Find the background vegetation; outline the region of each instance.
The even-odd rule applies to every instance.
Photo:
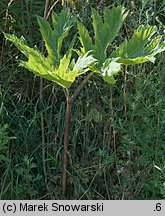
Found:
[[[71,125],[69,178],[70,182],[68,194],[68,199],[165,199],[165,93],[165,73],[164,56],[162,54],[157,56],[155,64],[149,63],[125,68],[125,73],[119,75],[115,86],[110,86],[98,77],[93,77],[79,94],[72,108],[72,120]],[[61,178],[63,150],[63,136],[65,115],[65,99],[62,89],[51,83],[44,81],[43,102],[41,110],[39,104],[39,79],[19,66],[17,59],[24,58],[12,44],[6,42],[1,32],[0,37],[0,199],[61,199]],[[102,10],[106,5],[110,8],[116,5],[123,4],[130,12],[118,37],[115,42],[117,44],[121,43],[125,37],[130,38],[133,32],[140,24],[157,25],[161,34],[163,31],[165,2],[161,0],[139,0],[135,1],[109,0],[64,1],[79,18],[91,28],[90,6],[97,8],[102,14]],[[0,29],[6,32],[13,33],[19,36],[23,35],[31,45],[41,46],[41,40],[36,21],[36,15],[43,15],[45,5],[43,0],[9,0],[0,0]],[[40,118],[43,113],[45,126],[45,158],[43,162],[42,152]],[[56,12],[61,10],[61,0],[55,7]],[[46,163],[46,176],[44,176],[43,163]]]

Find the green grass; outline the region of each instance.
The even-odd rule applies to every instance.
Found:
[[[164,112],[165,102],[165,72],[164,58],[163,54],[158,56],[155,64],[146,64],[127,68],[127,73],[119,75],[116,85],[111,87],[98,77],[91,79],[79,94],[72,108],[72,114],[69,159],[70,163],[68,172],[70,184],[67,199],[165,199],[165,141],[164,137],[165,129],[165,116]],[[4,41],[0,33],[0,55],[2,60],[0,66],[0,153],[6,160],[0,160],[0,199],[61,199],[61,181],[63,150],[63,135],[65,115],[65,99],[62,89],[53,84],[45,81],[43,94],[44,98],[41,111],[39,104],[39,79],[18,66],[16,55],[20,56],[15,47]],[[41,44],[35,20],[36,10],[40,16],[44,9],[43,1],[31,1],[22,2],[21,9],[18,3],[12,4],[8,9],[8,14],[6,18],[7,2],[2,0],[0,4],[1,28],[5,31],[19,35],[25,34],[31,44]],[[125,35],[129,38],[132,33],[132,29],[141,24],[156,24],[164,22],[163,7],[163,1],[139,1],[128,1],[124,4],[132,13],[128,18],[116,43],[121,43]],[[44,116],[45,128],[45,159],[47,175],[45,180],[42,155],[40,119],[41,112]],[[90,26],[90,20],[87,9],[84,13],[86,0],[80,2],[74,10],[81,18],[85,22]],[[125,1],[93,1],[89,3],[101,11],[104,6],[113,6],[113,3],[119,4]],[[57,5],[56,11],[60,10],[61,5]],[[164,30],[160,27],[159,31]]]

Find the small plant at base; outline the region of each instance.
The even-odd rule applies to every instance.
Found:
[[[44,177],[38,174],[36,176],[33,172],[33,168],[35,171],[35,169],[37,166],[37,165],[34,161],[33,157],[28,157],[26,154],[23,159],[22,163],[16,165],[15,171],[17,176],[17,183],[15,189],[17,193],[16,193],[18,197],[16,198],[20,199],[18,198],[22,196],[25,197],[30,197],[31,200],[34,196],[38,195],[38,191],[35,189],[34,184],[35,183],[41,184],[40,183],[40,182],[42,179]]]
[[[74,44],[75,36],[71,42],[70,46],[63,56],[61,51],[63,40],[67,37],[70,30],[74,23],[74,20],[69,10],[65,8],[59,15],[52,13],[53,31],[49,24],[45,19],[38,17],[38,21],[48,54],[47,57],[43,56],[38,50],[27,46],[23,38],[19,39],[14,35],[5,34],[6,38],[14,43],[18,48],[28,59],[28,61],[21,61],[21,65],[34,73],[38,76],[45,78],[56,83],[64,88],[67,103],[66,110],[66,116],[64,136],[64,158],[63,181],[62,194],[65,198],[67,187],[67,178],[68,156],[69,132],[70,115],[72,103],[78,93],[88,80],[95,73],[99,75],[107,82],[111,84],[115,84],[115,80],[114,76],[118,74],[122,69],[122,64],[126,65],[143,63],[149,61],[154,61],[154,56],[158,53],[162,52],[165,48],[164,44],[161,40],[161,36],[153,37],[156,33],[156,27],[148,26],[140,26],[129,41],[125,40],[115,51],[108,55],[107,53],[107,49],[114,40],[118,33],[128,13],[123,7],[119,6],[110,10],[105,7],[103,20],[97,11],[93,9],[92,13],[94,33],[94,43],[88,31],[82,23],[78,21],[78,31],[81,44],[82,44],[81,51],[76,50],[79,55],[77,60],[72,57],[72,49]],[[88,72],[90,69],[92,72],[88,74],[76,89],[70,97],[70,87],[77,77]]]

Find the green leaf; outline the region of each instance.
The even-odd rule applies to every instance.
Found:
[[[78,27],[79,35],[80,36],[79,39],[83,47],[81,49],[82,53],[84,54],[89,51],[92,50],[93,50],[92,39],[90,36],[88,31],[85,27],[81,22],[78,22],[77,27]]]
[[[93,56],[97,59],[99,60],[99,65],[101,66],[106,59],[107,55],[107,53],[106,53],[108,45],[112,43],[114,39],[117,35],[121,27],[123,22],[127,15],[128,14],[122,6],[119,6],[110,10],[107,8],[104,9],[104,13],[103,20],[101,17],[98,12],[94,9],[92,9],[92,14],[94,33],[94,42],[92,45],[92,39],[89,34],[88,30],[86,29],[82,23],[78,22],[78,29],[80,37],[80,41],[82,45],[82,51],[83,53],[87,52],[91,50],[93,51]]]
[[[144,27],[146,26],[140,26],[135,32],[129,42],[126,40],[120,45],[118,49],[111,54],[112,59],[113,58],[118,58],[117,62],[120,63],[127,65],[132,64],[137,64],[149,61],[154,62],[155,59],[154,56],[159,53],[165,50],[165,43],[161,42],[162,38],[160,36],[154,37],[158,29],[154,26],[150,26]]]
[[[68,83],[64,82],[60,77],[51,75],[51,71],[53,71],[55,70],[55,66],[51,65],[48,60],[48,59],[41,55],[41,54],[38,50],[31,48],[30,47],[26,45],[24,40],[18,38],[14,35],[5,34],[5,36],[8,40],[12,41],[15,45],[28,59],[28,61],[22,61],[20,62],[22,66],[23,66],[30,71],[31,71],[36,74],[36,75],[47,79],[57,83],[62,86],[65,87]]]
[[[165,43],[160,41],[162,40],[161,36],[155,36],[157,31],[156,27],[150,26],[140,26],[133,36],[129,42],[126,40],[121,44],[117,50],[112,53],[108,58],[107,53],[107,49],[109,45],[113,42],[119,31],[121,27],[123,22],[128,14],[122,6],[112,8],[114,9],[109,10],[108,8],[104,8],[103,19],[95,9],[92,9],[92,15],[94,34],[93,39],[90,35],[89,32],[82,23],[78,22],[78,30],[80,38],[79,38],[82,46],[81,51],[84,54],[90,50],[92,50],[93,57],[98,60],[98,64],[94,66],[90,66],[91,70],[100,74],[105,81],[111,84],[115,84],[115,80],[114,76],[120,72],[121,64],[129,65],[130,64],[137,64],[149,61],[154,62],[156,54],[164,51],[165,47]]]
[[[53,33],[49,23],[43,18],[38,16],[37,17],[38,23],[40,27],[40,31],[44,40],[46,48],[48,52],[48,56],[49,62],[51,62],[53,64],[58,61],[57,48],[57,38],[53,37]]]
[[[110,10],[107,8],[104,9],[104,13],[103,20],[102,19],[97,11],[93,9],[92,11],[93,25],[94,29],[94,33],[95,37],[94,36],[95,46],[94,44],[96,54],[96,58],[102,60],[102,62],[104,62],[106,58],[106,50],[109,44],[111,44],[117,35],[122,25],[122,24],[126,17],[128,13],[129,12],[125,12],[125,9],[121,6],[117,7],[115,7]]]
[[[70,12],[69,8],[64,8],[61,12],[59,16],[54,12],[52,14],[52,21],[54,29],[53,34],[56,40],[57,37],[57,43],[58,47],[57,51],[59,57],[61,53],[61,51],[62,43],[64,39],[64,38],[68,36],[69,31],[73,25],[75,19],[74,18]]]
[[[66,8],[58,15],[54,12],[52,15],[53,30],[47,21],[41,17],[37,17],[40,28],[40,31],[44,39],[46,48],[48,53],[47,57],[43,56],[37,49],[31,48],[27,45],[26,46],[25,40],[17,38],[15,35],[5,34],[5,36],[8,40],[12,41],[15,45],[28,59],[27,61],[21,61],[21,65],[38,76],[45,78],[56,83],[65,88],[69,89],[72,83],[74,82],[75,78],[82,74],[87,72],[89,69],[88,67],[97,61],[89,54],[89,52],[82,56],[78,58],[77,63],[74,57],[72,60],[72,50],[76,37],[74,36],[70,44],[69,48],[63,56],[61,54],[61,49],[62,43],[65,37],[67,37],[69,31],[72,26],[74,20],[68,8]]]
[[[52,17],[53,29],[51,28],[49,23],[43,18],[38,16],[37,18],[39,26],[40,26],[40,31],[44,39],[46,48],[48,52],[48,60],[51,64],[55,64],[59,63],[61,55],[61,48],[64,38],[66,38],[68,35],[69,31],[73,25],[74,20],[68,8],[64,8],[59,15],[54,12],[52,13]]]
[[[77,61],[74,59],[71,60],[72,54],[72,50],[69,50],[61,59],[58,65],[54,66],[56,65],[51,64],[48,57],[45,57],[36,49],[31,48],[24,43],[26,42],[22,39],[17,38],[15,35],[5,34],[5,36],[8,40],[12,41],[15,45],[21,52],[25,54],[28,59],[28,61],[21,61],[21,65],[38,76],[39,76],[54,82],[63,87],[69,89],[71,85],[78,76],[82,74],[87,72],[89,70],[88,66],[95,63],[96,61],[90,54],[89,56],[89,52],[84,55],[79,57]]]

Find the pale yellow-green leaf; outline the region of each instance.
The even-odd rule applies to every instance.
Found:
[[[84,55],[79,57],[77,61],[73,58],[72,60],[72,50],[67,51],[67,54],[66,54],[60,59],[59,64],[52,64],[52,61],[48,58],[50,57],[44,57],[38,50],[31,48],[30,47],[26,45],[24,40],[18,38],[14,35],[5,34],[5,37],[16,45],[21,52],[25,54],[28,59],[27,61],[21,61],[21,65],[38,76],[39,76],[54,82],[65,88],[69,89],[72,83],[75,81],[76,77],[80,76],[81,74],[85,73],[90,69],[88,68],[92,63],[93,65],[96,61],[89,53],[89,52]]]
[[[149,61],[154,62],[155,58],[154,56],[159,53],[165,50],[165,45],[162,41],[161,43],[162,38],[159,36],[154,37],[157,32],[157,28],[154,26],[140,26],[135,32],[130,40],[130,41],[125,40],[119,47],[116,51],[114,51],[111,55],[112,58],[118,58],[117,62],[127,65],[132,64],[138,64],[143,63]]]

